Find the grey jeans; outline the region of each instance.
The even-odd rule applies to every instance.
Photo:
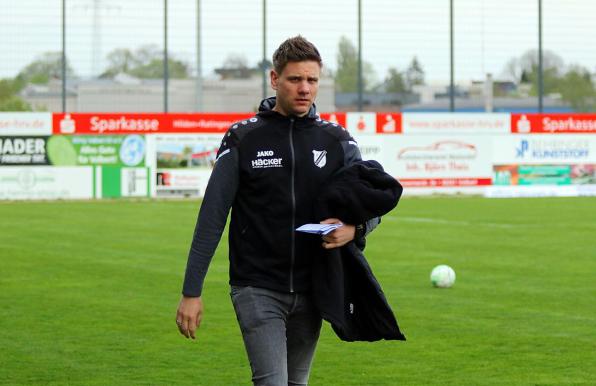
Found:
[[[262,288],[253,287],[231,286],[231,297],[242,334],[252,372],[252,381],[255,386],[270,386],[307,385],[310,369],[321,327],[322,320],[309,295],[292,293],[284,293]]]

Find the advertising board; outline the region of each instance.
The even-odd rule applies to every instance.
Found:
[[[53,114],[53,134],[91,134],[95,135],[102,134],[147,134],[170,133],[224,133],[233,123],[248,119],[254,115],[253,113],[200,113],[195,114],[189,113],[185,114],[179,113],[172,114],[146,113],[72,113],[68,114]]]
[[[430,114],[426,113],[404,113],[402,116],[402,129],[404,134],[465,134],[475,135],[506,134],[510,133],[510,117],[508,113],[434,113]]]
[[[46,136],[52,134],[52,113],[46,112],[0,112],[0,135],[7,136]]]
[[[93,198],[94,192],[94,175],[92,167],[68,167],[36,166],[21,167],[15,166],[9,166],[5,167],[0,167],[0,199],[8,200],[45,199],[88,199]]]

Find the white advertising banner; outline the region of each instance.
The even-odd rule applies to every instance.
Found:
[[[49,166],[41,167],[20,167],[10,166],[0,168],[0,199],[8,200],[35,199],[88,199],[93,198],[93,167],[53,167]]]
[[[147,139],[148,148],[147,153],[148,164],[155,170],[155,178],[151,178],[151,196],[166,197],[178,197],[183,196],[202,197],[204,193],[224,134],[218,133],[214,134],[175,134],[149,135]]]
[[[486,187],[484,194],[486,197],[493,198],[508,198],[531,197],[565,197],[588,196],[596,196],[596,185],[577,185],[551,186],[545,185],[547,186],[494,186]]]
[[[52,135],[52,113],[40,112],[0,112],[0,135],[12,136],[33,135]]]
[[[165,134],[161,135],[146,135],[147,147],[147,166],[165,168],[212,167],[224,134]]]
[[[490,185],[492,177],[491,148],[490,137],[478,136],[398,136],[387,138],[380,138],[382,158],[379,159],[387,171],[399,179],[405,187],[465,187]]]
[[[387,148],[384,144],[386,137],[377,136],[361,135],[356,135],[351,133],[353,137],[356,141],[360,150],[361,155],[363,160],[376,160],[383,163],[384,155],[384,150]]]
[[[211,174],[211,169],[158,169],[156,180],[156,195],[159,197],[165,197],[169,196],[176,197],[180,196],[203,197]]]
[[[376,112],[348,112],[346,115],[346,125],[348,130],[352,135],[365,134],[375,134],[377,125],[376,120]]]
[[[435,113],[431,114],[425,113],[402,113],[402,130],[404,134],[469,134],[473,135],[494,134],[501,134],[510,133],[510,115],[506,113]]]
[[[122,197],[146,197],[148,194],[148,168],[121,168],[121,193]]]
[[[555,136],[547,134],[533,134],[529,135],[506,135],[493,137],[493,164],[563,164],[596,163],[596,136],[592,135],[578,135],[570,134]]]

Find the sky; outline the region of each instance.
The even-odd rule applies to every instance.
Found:
[[[449,79],[449,0],[362,0],[362,51],[364,60],[372,65],[378,81],[382,81],[391,66],[404,71],[415,55],[421,63],[428,83],[446,83]],[[538,0],[454,0],[455,81],[482,80],[487,72],[497,79],[506,78],[505,67],[507,62],[538,46]],[[263,57],[263,0],[168,0],[168,50],[173,57],[189,63],[194,73],[197,67],[197,2],[200,1],[201,75],[209,77],[231,54],[245,57],[249,65],[255,65]],[[66,0],[67,39],[67,55],[78,76],[89,77],[107,67],[106,55],[115,48],[135,49],[152,43],[163,49],[164,0]],[[269,59],[276,47],[287,37],[301,34],[317,45],[327,68],[336,69],[337,46],[341,36],[348,37],[356,46],[358,38],[357,0],[303,0],[299,2],[284,0],[267,0],[266,54]],[[0,65],[0,77],[12,77],[43,52],[61,50],[61,0],[0,0],[0,47],[4,55]],[[581,65],[596,74],[596,0],[543,0],[543,47],[561,56],[566,65]],[[97,1],[99,12],[94,14],[94,5]]]

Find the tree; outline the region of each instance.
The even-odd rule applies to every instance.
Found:
[[[120,73],[128,74],[140,78],[163,78],[164,73],[163,62],[163,52],[155,45],[147,45],[139,48],[134,52],[125,48],[119,48],[112,51],[107,55],[108,67],[100,77],[111,78]],[[188,78],[190,71],[188,64],[169,56],[168,59],[168,73],[170,78]]]
[[[511,58],[507,63],[503,71],[503,76],[518,83],[532,83],[537,86],[538,72],[538,51],[534,49],[525,51],[519,58]],[[554,85],[554,79],[559,77],[564,71],[564,62],[562,58],[552,51],[546,50],[543,53],[543,76],[545,84]]]
[[[18,76],[14,79],[0,79],[0,111],[31,111],[32,109],[30,105],[16,94],[24,87],[24,80]]]
[[[45,52],[36,58],[35,60],[20,71],[17,77],[21,79],[26,83],[43,84],[47,84],[51,78],[60,79],[62,78],[62,52]],[[75,77],[75,72],[66,60],[66,77],[71,78]]]
[[[32,111],[32,108],[30,104],[26,102],[21,98],[15,95],[13,95],[7,98],[0,99],[0,111]]]
[[[232,53],[227,56],[224,62],[220,68],[216,68],[214,71],[224,79],[245,79],[249,78],[253,75],[261,71],[257,68],[253,68],[249,67],[247,58],[244,55]]]
[[[563,100],[569,103],[574,110],[579,111],[594,111],[596,108],[596,88],[588,70],[579,66],[572,66],[566,69],[563,59],[558,55],[551,51],[546,50],[543,54],[543,83],[545,95],[554,94],[559,94]],[[538,59],[538,54],[537,50],[528,50],[520,58],[512,58],[506,63],[504,74],[511,77],[517,82],[523,84],[530,84],[530,95],[538,95],[539,89],[538,82],[539,78]]]
[[[558,55],[552,51],[548,50],[544,50],[542,59],[543,65],[544,70],[548,69],[552,69],[554,74],[559,75],[564,69],[564,60]],[[539,62],[538,54],[539,56],[538,50],[534,49],[526,51],[519,59],[519,65],[521,69],[530,72],[537,71]]]
[[[574,110],[581,112],[591,112],[596,110],[596,88],[588,70],[578,66],[574,66],[561,78],[557,89],[560,92],[562,99],[570,103]]]
[[[337,58],[337,70],[335,74],[335,82],[337,91],[342,92],[358,92],[358,53],[355,47],[348,38],[342,36],[339,42]],[[374,86],[376,77],[375,72],[372,66],[369,62],[363,61],[362,65],[363,81],[363,86],[364,90],[370,90]]]
[[[418,85],[423,85],[425,82],[424,78],[425,74],[421,64],[415,55],[407,68],[405,74],[405,80],[407,89],[411,91],[413,86]]]
[[[270,60],[266,59],[261,59],[257,64],[257,68],[261,70],[262,71],[268,71],[273,68],[273,64]]]
[[[109,64],[108,68],[106,70],[102,75],[102,77],[112,77],[120,73],[127,73],[134,68],[141,64],[139,60],[131,50],[126,48],[119,48],[110,52],[107,56],[107,60]]]
[[[385,91],[393,93],[404,93],[408,91],[404,77],[404,74],[393,67],[388,69],[388,73],[385,79]]]

